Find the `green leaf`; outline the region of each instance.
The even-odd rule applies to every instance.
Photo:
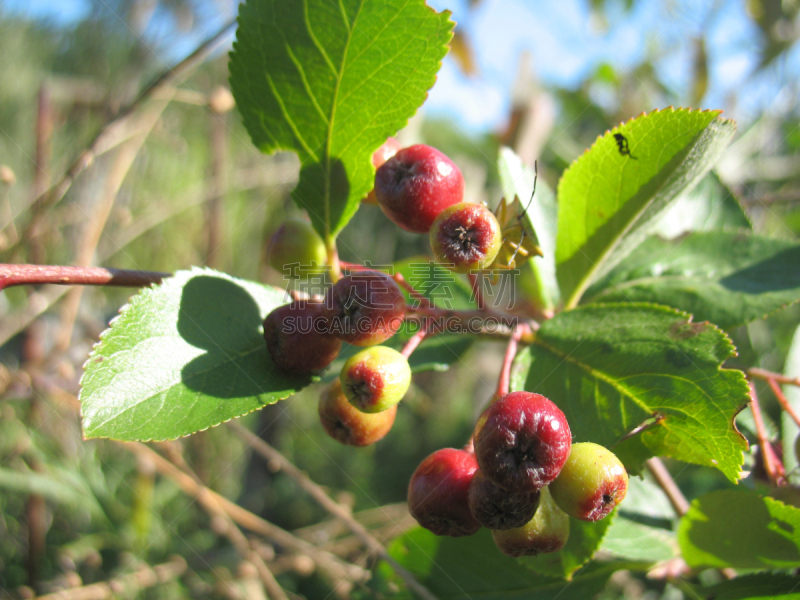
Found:
[[[509,148],[501,148],[498,163],[498,169],[504,195],[506,199],[518,197],[523,207],[527,207],[527,217],[534,231],[543,256],[534,256],[525,267],[534,270],[534,281],[538,282],[532,293],[534,300],[539,302],[544,309],[551,309],[559,303],[560,296],[556,274],[556,239],[558,210],[554,194],[542,180],[537,181],[535,194],[531,200],[534,180],[534,171],[527,165]]]
[[[612,572],[620,567],[618,563],[600,564],[591,563],[570,581],[537,574],[525,567],[516,559],[505,556],[496,547],[488,530],[482,529],[473,535],[459,538],[439,537],[422,528],[414,528],[393,541],[389,548],[391,556],[410,571],[441,600],[459,599],[504,600],[516,598],[558,599],[562,600],[591,598],[602,589]]]
[[[730,230],[734,231],[752,229],[752,224],[734,194],[719,178],[713,170],[692,189],[677,199],[658,220],[650,232],[666,239],[671,239],[688,232],[695,231]]]
[[[691,567],[741,568],[795,568],[800,566],[800,509],[786,505],[772,498],[761,496],[750,490],[722,490],[703,495],[692,502],[689,511],[681,519],[678,529],[678,537],[683,557]]]
[[[734,347],[722,331],[707,323],[692,323],[687,315],[665,307],[643,304],[588,305],[561,313],[541,325],[534,343],[518,354],[513,368],[512,388],[544,394],[565,412],[575,441],[596,443],[614,449],[629,470],[637,470],[640,462],[652,455],[667,455],[687,462],[719,468],[732,482],[739,479],[746,442],[733,425],[734,416],[749,402],[748,389],[742,371],[720,369],[721,364],[735,353]],[[620,444],[624,436],[645,423],[650,426]]]
[[[617,557],[632,560],[654,563],[670,559],[677,555],[677,543],[672,532],[643,525],[633,520],[618,516],[611,525],[607,532],[602,544],[601,548]]]
[[[568,578],[591,559],[600,546],[607,531],[615,519],[617,513],[612,513],[602,520],[595,522],[587,522],[570,517],[570,531],[568,540],[564,548],[558,552],[546,554],[541,554],[535,557],[518,558],[518,560],[528,568],[542,575],[560,578]]]
[[[708,321],[727,329],[761,318],[773,311],[800,300],[800,246],[784,240],[762,237],[745,232],[716,232],[692,233],[672,241],[650,238],[587,291],[584,302],[652,302],[672,306],[692,314],[695,321]]]
[[[646,225],[659,215],[673,200],[693,186],[708,171],[732,137],[735,128],[733,122],[719,118],[720,111],[701,111],[668,108],[633,119],[600,137],[591,148],[568,168],[558,185],[559,216],[556,259],[560,286],[567,307],[574,307],[589,284],[641,242],[647,231]],[[622,152],[614,138],[618,134],[623,136],[630,155]]]
[[[703,589],[703,597],[715,600],[772,600],[779,598],[786,600],[800,600],[800,586],[796,575],[763,573],[741,576],[732,580],[723,582],[712,587]]]
[[[311,382],[310,376],[290,376],[280,373],[272,363],[264,343],[262,323],[267,314],[286,301],[285,294],[277,289],[241,280],[207,269],[178,272],[159,286],[142,290],[121,310],[92,352],[85,366],[81,394],[84,437],[106,437],[122,440],[167,440],[197,432],[286,398]]]
[[[435,79],[454,27],[448,12],[436,13],[421,0],[297,0],[250,0],[240,5],[239,26],[230,62],[231,88],[253,143],[264,153],[286,150],[297,152],[301,163],[299,182],[292,195],[296,203],[307,210],[315,228],[329,243],[356,212],[361,199],[373,188],[374,172],[370,156],[386,139],[402,128],[423,102]]]

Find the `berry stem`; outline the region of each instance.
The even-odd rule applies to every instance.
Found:
[[[110,269],[98,267],[57,266],[21,264],[0,264],[0,290],[10,287],[20,285],[52,284],[61,285],[102,285],[129,287],[140,287],[160,282],[172,274],[166,273],[132,270]]]
[[[327,262],[330,268],[330,274],[332,283],[335,283],[341,279],[342,274],[341,270],[343,263],[339,260],[338,251],[334,238],[330,237],[326,241]]]
[[[777,486],[781,484],[784,478],[782,466],[775,455],[771,444],[768,439],[762,416],[760,405],[756,391],[755,386],[752,382],[748,382],[751,400],[751,408],[756,428],[759,445],[761,449],[763,457],[765,470],[771,482]]]
[[[781,384],[793,385],[799,387],[800,387],[800,376],[794,377],[787,376],[763,369],[754,367],[747,370],[747,374],[752,378],[756,378],[768,381],[774,381]]]
[[[775,396],[783,408],[800,428],[800,416],[793,408],[779,386],[777,380],[771,378],[767,380]]]
[[[678,516],[682,516],[688,512],[690,504],[679,488],[664,464],[658,457],[654,457],[647,460],[645,464],[659,486],[664,491]]]
[[[413,352],[422,341],[428,334],[427,329],[422,328],[412,336],[402,349],[401,353],[404,358],[408,359]]]
[[[496,393],[496,397],[499,398],[509,393],[510,389],[510,381],[511,369],[513,362],[518,350],[518,344],[528,326],[522,322],[514,328],[512,335],[508,343],[498,382]]]

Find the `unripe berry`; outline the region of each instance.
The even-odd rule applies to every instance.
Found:
[[[571,433],[563,412],[551,401],[538,394],[521,391],[507,394],[489,406],[479,418],[476,424],[474,439],[476,459],[486,477],[509,491],[530,492],[540,489],[555,479],[568,457],[571,444]]]
[[[300,275],[297,271],[304,273],[319,273],[323,271],[327,260],[327,255],[324,243],[310,223],[297,219],[287,219],[271,237],[267,253],[269,265],[286,276],[296,277]],[[288,266],[299,264],[299,269],[292,269]]]
[[[375,180],[375,194],[379,205],[389,219],[405,230],[418,233],[427,233],[439,213],[446,208],[463,200],[464,190],[464,179],[458,167],[445,155],[432,147],[424,145],[415,145],[400,150],[390,158],[377,170]]]
[[[381,343],[396,333],[402,324],[406,308],[405,300],[396,283],[388,275],[375,271],[358,271],[342,278],[328,290],[325,300],[326,323],[330,332],[341,340],[357,346],[369,346]]]
[[[297,302],[280,306],[270,312],[263,323],[265,340],[272,361],[279,370],[289,373],[302,374],[316,373],[327,367],[337,356],[341,348],[341,341],[325,332],[321,303]]]
[[[368,414],[358,410],[351,404],[343,393],[340,382],[336,380],[321,393],[318,407],[318,411],[323,428],[331,437],[344,444],[360,447],[371,445],[384,437],[390,430],[395,420],[397,409],[395,405],[380,413],[374,414]]]
[[[403,397],[410,386],[411,372],[407,359],[398,351],[384,346],[373,346],[356,353],[345,362],[340,375],[342,388],[349,401],[359,410],[369,413],[377,413],[396,405]]]
[[[541,490],[540,504],[532,520],[524,526],[514,529],[492,531],[493,538],[498,548],[505,554],[512,557],[529,556],[535,556],[539,554],[556,552],[563,548],[568,540],[570,527],[569,516],[559,509],[551,497],[547,487]]]
[[[444,535],[456,537],[474,534],[481,525],[475,520],[468,506],[468,492],[471,480],[477,468],[474,455],[465,451],[451,448],[445,448],[435,452],[422,461],[412,476],[408,487],[408,504],[410,513],[421,525],[437,535]]]
[[[430,242],[436,261],[460,273],[467,273],[474,270],[486,269],[493,263],[502,245],[502,234],[500,226],[494,214],[485,205],[463,202],[450,207],[441,212],[432,225],[430,231]]]
[[[511,492],[499,487],[483,475],[480,469],[474,475],[469,490],[468,499],[471,512],[478,522],[485,527],[494,530],[501,530],[521,527],[530,521],[533,517],[539,504],[540,492]]]
[[[627,492],[628,478],[626,470],[614,453],[600,445],[586,442],[573,444],[569,457],[557,478],[550,485],[550,490],[554,499],[561,509],[573,517],[588,521],[596,521],[602,519],[616,507],[624,498]]]

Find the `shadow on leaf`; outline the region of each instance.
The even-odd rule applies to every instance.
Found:
[[[182,382],[191,389],[216,398],[229,399],[268,395],[263,401],[268,404],[287,396],[311,381],[310,377],[288,376],[278,371],[273,364],[266,349],[261,328],[262,320],[258,306],[246,289],[227,279],[200,275],[191,279],[183,288],[178,323],[178,332],[186,342],[207,352],[190,361],[181,371]]]

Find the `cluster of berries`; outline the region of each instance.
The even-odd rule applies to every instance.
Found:
[[[569,535],[569,516],[588,521],[597,521],[611,512],[625,497],[628,483],[627,472],[617,457],[606,448],[592,443],[572,443],[569,426],[563,413],[553,402],[541,395],[527,392],[512,392],[498,399],[487,408],[477,421],[471,446],[462,450],[447,448],[435,452],[422,461],[411,478],[408,491],[409,510],[421,525],[438,535],[461,536],[473,534],[482,526],[490,529],[499,549],[509,556],[528,556],[557,551],[564,547]]]

